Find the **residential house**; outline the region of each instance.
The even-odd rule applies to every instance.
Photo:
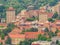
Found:
[[[25,35],[23,34],[19,34],[15,33],[17,34],[9,34],[10,39],[11,37],[11,42],[13,45],[17,45],[21,43],[20,42],[25,40]]]
[[[20,42],[25,40],[25,35],[24,34],[20,34],[21,32],[22,31],[18,28],[14,28],[8,35],[11,39],[11,43],[15,45],[19,44]]]
[[[33,41],[31,45],[51,45],[52,42],[44,41],[35,41],[34,43]]]
[[[3,30],[7,28],[7,24],[5,23],[0,23],[0,29]]]
[[[28,39],[37,39],[39,34],[42,34],[43,36],[44,32],[25,32],[25,38]]]
[[[48,15],[44,8],[43,8],[39,10],[39,22],[45,23],[47,21],[48,17]]]

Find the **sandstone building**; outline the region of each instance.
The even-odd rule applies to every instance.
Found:
[[[10,23],[15,21],[15,9],[13,7],[9,7],[7,11],[6,12],[6,23]]]

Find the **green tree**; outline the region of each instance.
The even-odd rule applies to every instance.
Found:
[[[47,41],[51,41],[51,38],[47,38]]]
[[[26,39],[23,41],[21,41],[19,45],[32,45],[30,44],[34,41],[38,41],[35,39]]]
[[[6,34],[2,33],[1,34],[2,41],[4,39],[5,35]]]
[[[57,18],[58,17],[58,13],[56,12],[55,12],[52,18]]]
[[[34,21],[36,19],[34,18],[27,18],[27,21]]]
[[[30,40],[26,40],[19,43],[21,44],[18,45],[31,45],[32,41]]]
[[[56,44],[59,44],[59,41],[57,39]]]
[[[48,18],[49,23],[50,22],[54,22],[55,20],[51,18]]]
[[[26,32],[38,32],[38,29],[36,28],[32,28],[24,30],[20,33],[24,34]]]
[[[48,39],[44,36],[40,34],[38,36],[38,40],[45,41]]]
[[[14,29],[12,28],[16,27],[13,23],[9,23],[11,24],[8,24],[8,28]]]
[[[46,27],[44,31],[46,32],[49,32],[49,29],[47,28]]]
[[[37,32],[39,30],[36,28],[32,28],[27,31],[33,32]]]
[[[7,28],[6,29],[5,28],[3,32],[5,35],[9,35],[7,34],[12,31],[12,28],[13,30],[15,26],[16,27],[13,23],[12,24],[8,24]]]
[[[13,30],[10,28],[6,28],[8,29],[4,29],[3,33],[6,35],[9,35],[7,34]]]
[[[39,34],[38,36],[38,40],[45,41],[51,41],[51,38],[47,38],[46,36]]]
[[[59,31],[57,28],[55,34],[56,34],[56,36]]]
[[[52,0],[52,2],[50,2],[50,6],[55,6],[57,4],[58,0]]]
[[[48,34],[50,37],[50,38],[56,36],[56,34],[51,31],[49,31]]]
[[[5,16],[5,6],[2,4],[0,4],[0,18],[5,18],[6,14]]]
[[[3,4],[1,4],[0,7],[0,12],[3,12],[5,8]]]
[[[0,45],[2,45],[1,42]]]
[[[15,8],[16,10],[16,14],[20,13],[21,10],[26,9],[27,9],[28,5],[33,5],[34,7],[34,9],[39,9],[40,7],[45,5],[48,4],[51,6],[53,6],[57,4],[58,0],[49,0],[51,1],[47,0],[0,0],[0,4],[4,4],[5,8],[6,9],[11,6]],[[5,10],[5,12],[6,12],[6,11]],[[5,16],[6,16],[6,15],[5,14]]]
[[[0,29],[0,36],[2,32]]]
[[[11,38],[9,36],[8,39],[4,42],[7,44],[11,44]]]

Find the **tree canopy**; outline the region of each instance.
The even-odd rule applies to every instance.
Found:
[[[0,4],[4,4],[7,9],[9,6],[12,6],[17,9],[16,11],[18,12],[22,10],[22,9],[26,9],[28,6],[29,5],[34,5],[36,10],[37,7],[37,9],[41,7],[39,6],[45,6],[43,5],[50,4],[48,5],[52,6],[56,5],[59,0],[0,0]]]

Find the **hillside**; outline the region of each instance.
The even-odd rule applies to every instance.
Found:
[[[60,0],[0,0],[0,4],[3,4],[5,8],[6,9],[11,6],[12,6],[16,9],[16,13],[19,13],[21,10],[26,9],[27,9],[28,5],[32,5],[35,6],[35,9],[39,9],[41,5],[42,6],[45,6],[43,5],[49,4],[50,6],[54,6],[56,4],[58,4],[56,3]],[[1,6],[0,5],[0,7],[1,7]]]

